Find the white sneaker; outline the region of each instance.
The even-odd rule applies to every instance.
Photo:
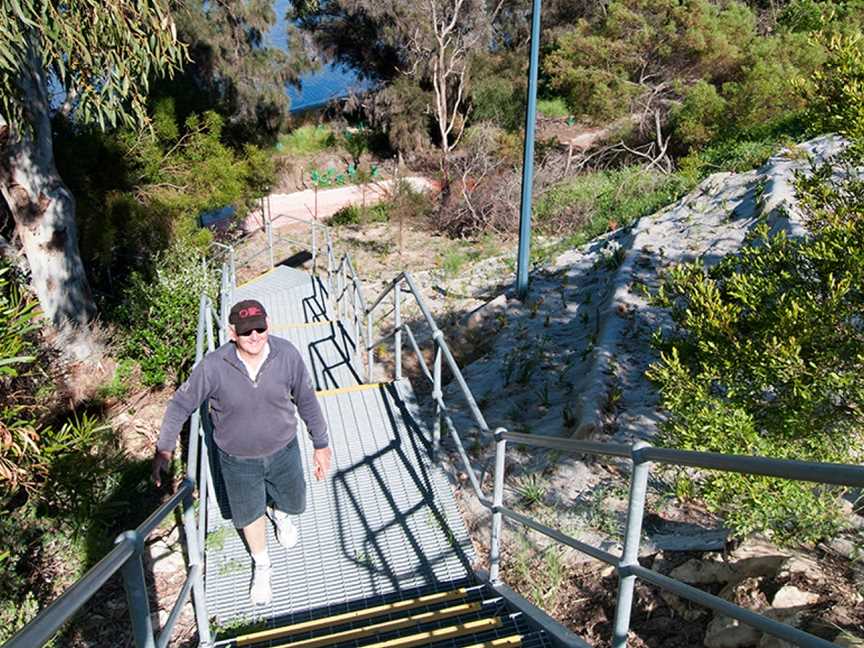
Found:
[[[292,522],[287,514],[281,514],[277,511],[273,511],[271,518],[275,526],[276,532],[276,539],[284,548],[289,549],[293,548],[298,543],[298,529]]]
[[[255,566],[253,570],[252,580],[249,592],[250,599],[253,605],[266,605],[270,603],[272,598],[271,579],[271,573],[272,571],[270,566],[261,567]]]

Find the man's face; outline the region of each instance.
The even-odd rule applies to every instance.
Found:
[[[233,325],[229,327],[232,339],[234,340],[241,351],[250,356],[256,356],[262,352],[267,342],[269,331],[269,317],[267,320],[267,328],[262,331],[258,329],[251,330],[248,335],[237,335]]]

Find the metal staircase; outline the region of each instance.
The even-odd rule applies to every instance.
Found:
[[[263,624],[267,629],[245,634],[220,630],[215,638],[218,645],[371,646],[549,645],[542,632],[473,576],[474,551],[444,474],[431,459],[432,438],[420,414],[408,380],[364,384],[349,323],[335,318],[326,287],[319,277],[281,265],[259,278],[232,290],[232,301],[254,298],[262,302],[271,318],[272,334],[287,339],[301,351],[314,382],[331,437],[334,459],[333,475],[322,483],[314,480],[310,467],[311,444],[301,423],[299,437],[309,489],[307,510],[299,517],[300,541],[290,552],[280,547],[270,529],[267,542],[274,567],[272,603],[254,609],[247,596],[252,563],[239,535],[224,516],[217,473],[210,499],[205,561],[207,610],[219,629]]]
[[[328,424],[334,452],[334,468],[326,480],[318,483],[311,476],[309,439],[301,425],[299,434],[309,490],[307,511],[299,517],[300,543],[288,552],[268,537],[273,573],[272,604],[253,609],[248,600],[250,561],[241,540],[228,519],[217,465],[211,462],[212,438],[206,405],[191,417],[185,478],[175,494],[135,529],[119,536],[113,550],[5,645],[10,648],[43,646],[118,571],[123,577],[136,648],[168,647],[183,604],[193,598],[199,646],[287,646],[398,647],[589,646],[507,587],[500,577],[500,547],[505,518],[615,567],[620,581],[611,639],[614,648],[626,647],[636,578],[796,645],[828,648],[834,644],[641,566],[638,557],[649,472],[654,463],[771,476],[827,484],[864,487],[864,467],[692,452],[666,448],[536,436],[495,429],[494,486],[490,497],[472,467],[443,395],[442,375],[445,364],[479,430],[491,432],[442,334],[409,274],[401,273],[367,304],[362,284],[347,254],[337,265],[327,228],[310,223],[311,263],[306,270],[278,265],[243,285],[236,286],[237,268],[269,251],[270,267],[275,262],[273,221],[265,211],[268,247],[238,264],[233,248],[225,246],[218,310],[206,294],[201,296],[195,361],[225,339],[228,309],[235,300],[253,297],[263,302],[271,318],[272,334],[289,339],[304,356]],[[586,455],[623,458],[633,464],[623,552],[615,556],[507,507],[504,496],[507,442]],[[146,538],[177,509],[182,515],[187,556],[186,579],[167,619],[158,630],[153,627],[142,557]],[[447,434],[478,499],[491,512],[488,573],[477,569],[473,546],[457,509],[449,483],[436,460],[443,431]],[[402,354],[414,352],[422,375],[431,384],[431,416],[418,407],[412,386],[402,375]],[[410,323],[403,320],[404,300],[413,299],[418,324],[427,328],[426,354]],[[377,350],[392,344],[388,366],[376,366]],[[307,250],[309,240],[295,241],[282,240]]]

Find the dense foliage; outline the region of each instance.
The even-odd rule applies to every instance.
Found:
[[[49,0],[23,0],[4,3],[0,19],[0,123],[3,118],[14,126],[30,120],[38,96],[25,95],[20,84],[21,78],[34,73],[47,77],[43,70],[49,71],[69,101],[69,108],[81,122],[107,126],[141,124],[145,122],[148,84],[155,73],[176,71],[185,57],[185,48],[178,42],[173,17],[164,4],[156,0],[145,0],[135,3],[123,3],[122,11],[116,1],[88,0],[60,3]]]
[[[154,258],[152,274],[133,272],[118,310],[118,320],[125,328],[121,353],[125,357],[136,360],[141,366],[143,383],[148,386],[161,386],[173,379],[180,383],[186,376],[194,358],[200,296],[205,290],[213,294],[216,284],[215,277],[204,264],[200,251],[188,242],[179,241],[170,248]]]
[[[214,111],[189,115],[180,123],[172,99],[160,99],[152,110],[152,129],[148,132],[122,131],[109,135],[88,130],[70,129],[61,122],[57,157],[60,169],[79,198],[79,222],[82,254],[92,283],[109,304],[120,298],[127,278],[133,269],[147,277],[152,270],[156,254],[166,249],[177,239],[190,241],[204,251],[211,238],[210,232],[199,227],[198,219],[202,212],[233,204],[241,214],[272,184],[275,172],[274,162],[262,149],[250,144],[234,150],[223,142],[223,118]]]
[[[678,330],[660,343],[663,358],[648,373],[657,382],[670,417],[663,427],[663,441],[676,447],[695,450],[831,462],[860,463],[864,446],[864,331],[861,320],[864,302],[864,181],[858,175],[837,181],[833,165],[826,164],[798,183],[799,197],[806,212],[809,236],[794,240],[782,232],[772,235],[765,224],[755,230],[739,254],[728,257],[706,273],[698,263],[674,267],[657,297],[659,303],[670,307]],[[728,524],[740,535],[763,530],[784,541],[818,540],[838,528],[836,489],[777,479],[723,473],[707,475],[700,491],[711,506],[724,513]]]

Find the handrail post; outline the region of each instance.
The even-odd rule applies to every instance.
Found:
[[[311,228],[311,238],[312,268],[312,272],[313,276],[317,274],[317,237],[316,235],[317,229],[314,222]]]
[[[636,576],[625,571],[628,566],[638,565],[638,558],[648,480],[650,469],[650,462],[641,460],[639,451],[650,445],[643,441],[638,441],[632,445],[632,470],[627,519],[622,557],[618,565],[619,583],[613,631],[613,648],[626,648],[629,629]]]
[[[441,433],[441,418],[442,416],[441,403],[443,397],[441,371],[442,371],[442,358],[441,339],[444,335],[440,329],[436,329],[433,335],[433,339],[435,347],[433,374],[433,388],[432,397],[435,403],[435,415],[433,423],[432,454],[432,460],[436,462],[440,445]]]
[[[203,555],[198,540],[198,531],[196,525],[192,495],[190,491],[183,500],[183,520],[186,539],[188,557],[190,570],[195,565],[201,565],[193,582],[192,589],[193,605],[198,632],[199,646],[208,646],[212,643],[211,639],[203,576]],[[190,435],[197,435],[197,430],[190,431]],[[199,486],[199,496],[203,491]]]
[[[344,298],[345,298],[344,292],[347,284],[346,275],[346,265],[343,260],[339,271],[340,277],[340,299],[342,311],[342,315],[347,318],[348,312],[347,303]],[[355,341],[359,343],[359,339],[357,338],[355,332]]]
[[[492,516],[490,543],[490,562],[489,579],[494,584],[498,584],[500,580],[500,551],[502,524],[502,515],[504,478],[506,450],[506,441],[502,434],[506,431],[502,428],[495,429],[496,448]]]
[[[233,291],[233,288],[236,287],[236,260],[235,251],[232,246],[229,253],[230,271],[230,280],[228,288]]]
[[[402,358],[401,307],[401,281],[397,281],[394,286],[394,318],[395,334],[394,338],[395,356],[395,380],[399,382],[402,378]]]
[[[269,262],[270,268],[274,268],[273,232],[272,219],[268,213],[267,226],[267,237],[269,253]]]
[[[328,286],[332,295],[333,289],[333,267],[334,263],[332,238],[329,229],[326,233],[327,243],[328,267]]]
[[[366,312],[366,338],[364,346],[367,346],[367,383],[373,383],[374,359],[374,349],[372,346],[373,321],[374,309]]]
[[[361,324],[358,305],[359,298],[358,297],[356,283],[352,283],[352,318],[354,326],[354,336],[357,359],[357,371],[360,372],[363,365],[363,357],[361,341]]]
[[[134,544],[135,548],[133,555],[126,561],[121,569],[131,621],[134,641],[136,648],[155,648],[155,641],[150,613],[148,596],[142,560],[144,538],[136,531],[126,531],[115,540],[115,544],[127,539],[131,540]]]

